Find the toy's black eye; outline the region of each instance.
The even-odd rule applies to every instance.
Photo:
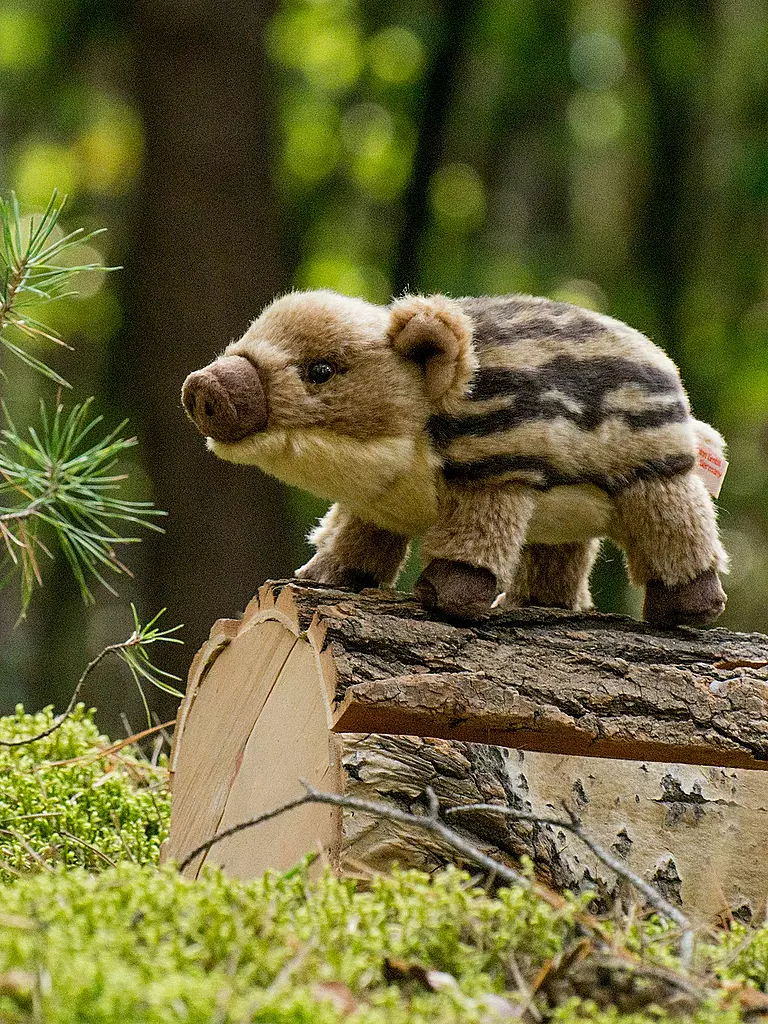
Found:
[[[306,377],[309,382],[313,384],[322,384],[327,382],[336,372],[335,367],[327,361],[321,360],[310,363],[306,372]]]

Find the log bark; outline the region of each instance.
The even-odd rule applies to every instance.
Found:
[[[334,731],[415,734],[568,754],[752,768],[768,768],[768,639],[763,635],[682,629],[661,633],[644,624],[617,615],[577,614],[549,609],[526,609],[505,613],[477,627],[463,627],[433,620],[406,596],[376,590],[356,596],[291,585],[300,621],[308,625],[315,615],[325,630],[325,642],[335,653]]]
[[[173,810],[169,855],[180,860],[216,832],[285,802],[301,792],[300,777],[321,789],[392,801],[409,810],[421,803],[426,786],[434,788],[442,807],[484,801],[551,815],[564,800],[578,811],[591,835],[687,909],[707,914],[736,907],[747,917],[757,908],[768,878],[763,865],[768,779],[763,773],[735,769],[768,765],[768,638],[719,630],[659,632],[623,617],[532,609],[504,613],[474,628],[437,621],[404,595],[376,590],[356,595],[295,582],[265,585],[240,621],[220,620],[193,664],[172,754]],[[354,875],[386,868],[394,862],[431,869],[451,858],[449,851],[417,830],[321,806],[310,806],[215,846],[206,859],[246,878],[270,866],[285,869],[318,844],[334,868]],[[530,855],[540,876],[559,888],[596,888],[607,901],[623,887],[573,840],[548,826],[515,823],[489,812],[461,818],[461,827],[482,850],[509,863]]]

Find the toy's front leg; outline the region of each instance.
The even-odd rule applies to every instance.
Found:
[[[425,607],[441,611],[452,617],[472,621],[487,616],[497,595],[514,579],[528,524],[535,505],[535,497],[530,488],[513,485],[451,485],[446,492],[439,521],[424,537],[420,551],[426,566],[414,587],[415,594]]]
[[[316,554],[295,573],[297,577],[355,591],[368,587],[393,586],[408,553],[408,539],[365,522],[334,504],[307,539],[316,546]]]

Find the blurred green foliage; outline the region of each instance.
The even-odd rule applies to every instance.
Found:
[[[407,289],[465,294],[523,291],[574,301],[628,321],[662,344],[680,364],[697,415],[714,423],[730,441],[732,463],[720,501],[722,523],[733,563],[725,625],[765,630],[768,564],[768,2],[715,0],[711,4],[577,0],[555,5],[544,0],[423,0],[278,0],[264,40],[252,40],[254,61],[262,44],[273,75],[275,218],[286,265],[285,286],[331,288],[383,302]],[[109,263],[131,264],[131,240],[144,153],[157,146],[133,96],[136,63],[130,9],[80,0],[0,0],[0,192],[15,186],[27,211],[38,209],[54,186],[72,195],[72,222],[110,227],[101,255]],[[75,341],[87,373],[97,378],[124,322],[120,283],[112,277],[95,279],[81,296],[61,301],[54,326]],[[637,612],[639,596],[626,588],[621,556],[610,547],[596,572],[594,589],[600,606]],[[14,405],[36,404],[38,383],[13,370]],[[291,501],[297,545],[317,506],[298,496]],[[138,494],[146,497],[150,484],[138,463],[131,467]]]

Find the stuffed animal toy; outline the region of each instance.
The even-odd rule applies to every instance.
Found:
[[[697,470],[699,444],[723,445],[714,429],[694,419],[675,364],[646,337],[615,319],[565,303],[521,295],[453,299],[440,295],[403,297],[384,307],[324,290],[292,293],[275,300],[217,360],[186,378],[182,396],[184,408],[217,457],[250,465],[335,503],[309,537],[317,552],[296,574],[305,579],[352,589],[395,584],[412,538],[420,535],[423,570],[414,591],[424,606],[467,621],[483,617],[504,598],[508,605],[544,605],[580,610],[590,608],[589,575],[602,537],[610,537],[624,550],[632,582],[645,587],[644,618],[657,625],[704,624],[721,615],[726,599],[717,574],[727,567],[711,497]]]

